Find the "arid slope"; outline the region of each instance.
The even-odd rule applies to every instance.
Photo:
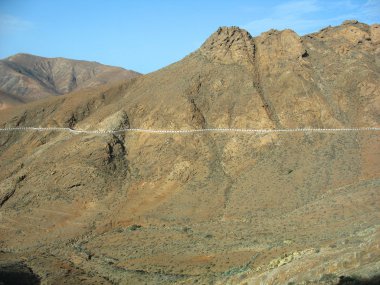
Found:
[[[26,54],[17,54],[0,61],[0,103],[2,108],[22,102],[27,102],[47,97],[65,94],[85,88],[97,86],[111,82],[115,82],[124,79],[136,77],[139,73],[121,68],[103,65],[96,62],[92,62],[73,60],[62,58],[47,58]]]
[[[379,272],[380,210],[380,168],[379,135],[378,131],[350,132],[253,134],[231,133],[162,134],[124,132],[118,135],[95,135],[64,132],[0,132],[0,238],[0,260],[22,261],[48,284],[253,284],[337,284],[340,276],[372,276]],[[106,130],[124,128],[171,129],[210,128],[253,128],[258,129],[308,127],[317,128],[376,127],[380,126],[380,27],[349,21],[339,26],[301,37],[290,30],[266,32],[254,38],[238,27],[219,28],[199,49],[182,60],[156,72],[117,84],[38,101],[0,113],[0,127],[24,126],[63,127]]]

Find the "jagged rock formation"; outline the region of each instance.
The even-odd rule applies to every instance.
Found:
[[[210,36],[202,46],[199,51],[206,56],[209,60],[220,63],[227,64],[236,64],[248,66],[252,65],[254,61],[254,43],[252,37],[248,32],[237,27],[220,27],[214,34]]]
[[[98,135],[49,132],[1,132],[0,140],[0,199],[1,203],[0,258],[22,260],[45,283],[98,284],[166,284],[170,283],[269,284],[338,284],[340,275],[370,277],[379,272],[379,215],[380,158],[378,153],[379,133],[372,132],[244,134],[224,133],[169,134],[123,133],[116,135]],[[23,126],[55,126],[88,129],[146,128],[157,129],[220,128],[378,127],[380,122],[379,50],[379,27],[352,21],[301,37],[291,30],[279,31],[271,30],[253,39],[247,32],[236,27],[218,29],[199,49],[182,60],[158,71],[118,84],[77,91],[66,96],[53,97],[0,113],[0,127]]]
[[[120,68],[103,65],[95,62],[90,62],[60,58],[47,58],[26,54],[17,54],[0,61],[0,100],[1,108],[20,102],[26,102],[54,95],[60,95],[85,88],[97,86],[108,83],[136,77],[138,73]]]

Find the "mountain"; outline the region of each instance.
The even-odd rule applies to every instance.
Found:
[[[97,86],[111,82],[114,82],[135,77],[139,75],[139,73],[117,67],[103,65],[96,62],[92,62],[73,60],[62,58],[47,58],[26,54],[17,54],[0,61],[0,105],[3,109],[7,106],[23,102],[27,102],[51,96],[55,96],[65,94],[85,88]]]
[[[184,133],[160,133],[129,131],[117,133],[77,133],[66,131],[4,131],[0,133],[0,203],[1,207],[0,242],[0,267],[6,268],[26,266],[46,284],[335,284],[358,279],[378,280],[380,249],[379,202],[380,170],[379,131],[371,130],[246,133],[233,131]],[[158,71],[123,82],[76,91],[64,96],[51,97],[0,112],[0,127],[65,127],[81,130],[117,130],[125,128],[141,128],[149,130],[180,130],[213,128],[288,129],[299,128],[356,128],[379,127],[380,119],[380,26],[347,21],[340,25],[301,37],[291,30],[271,30],[256,37],[237,27],[222,27],[209,37],[200,48],[183,59]]]

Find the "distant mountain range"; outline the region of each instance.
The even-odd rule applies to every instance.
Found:
[[[32,101],[50,96],[54,96],[66,94],[83,88],[92,87],[135,77],[141,74],[121,68],[104,65],[99,63],[61,58],[47,58],[26,54],[17,54],[0,61],[0,109],[2,109],[18,104]]]

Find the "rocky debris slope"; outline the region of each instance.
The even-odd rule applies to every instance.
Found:
[[[53,95],[60,95],[84,88],[97,86],[111,82],[135,77],[139,75],[138,73],[120,68],[104,65],[94,62],[90,62],[60,58],[47,58],[26,54],[17,54],[0,61],[0,89],[2,93],[6,93],[11,96],[16,100],[20,99],[24,101],[29,101],[38,99]],[[0,102],[6,99],[4,95],[0,95]]]
[[[313,283],[337,284],[340,276],[358,275],[367,279],[379,272],[379,194],[380,178],[379,133],[369,132],[288,133],[264,134],[219,133],[169,134],[128,133],[99,135],[52,132],[2,132],[0,138],[0,193],[1,197],[0,257],[21,260],[46,283],[108,284],[231,283],[266,284]],[[228,128],[378,127],[380,122],[379,50],[378,25],[370,26],[352,21],[301,37],[292,31],[268,31],[255,38],[237,27],[221,28],[209,38],[201,48],[180,61],[158,71],[118,84],[77,91],[66,96],[48,98],[0,113],[0,127],[31,126],[91,129],[145,128],[152,129]]]

